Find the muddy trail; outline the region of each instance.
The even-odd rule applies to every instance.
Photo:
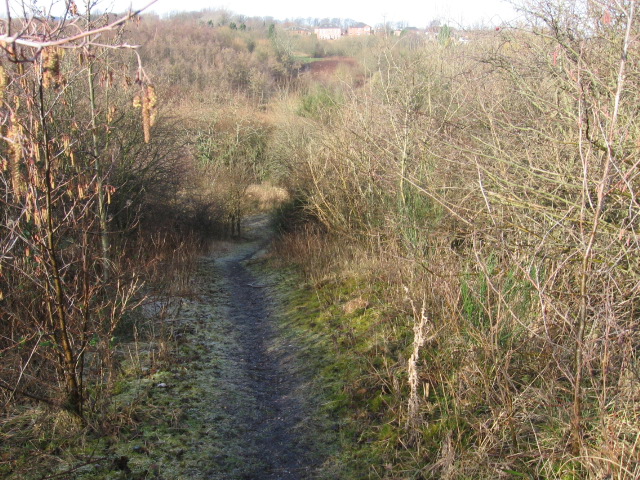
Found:
[[[299,480],[317,478],[316,471],[323,461],[327,445],[319,446],[317,431],[325,420],[318,420],[309,384],[309,373],[303,371],[296,356],[297,347],[291,338],[283,338],[276,325],[278,302],[272,278],[249,265],[260,261],[271,236],[267,216],[255,216],[245,223],[244,241],[218,245],[211,254],[202,259],[194,285],[197,295],[184,301],[176,318],[176,336],[180,345],[179,366],[172,377],[166,380],[160,393],[181,406],[172,430],[161,443],[173,445],[164,451],[176,459],[170,468],[165,468],[164,478],[282,480]]]

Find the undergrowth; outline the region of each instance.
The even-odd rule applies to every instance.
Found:
[[[284,292],[288,309],[284,312],[283,333],[303,339],[304,350],[300,352],[300,359],[310,371],[317,372],[316,384],[326,392],[327,400],[323,407],[325,414],[338,420],[340,436],[340,451],[327,462],[324,471],[328,478],[382,478],[407,461],[408,452],[404,447],[404,427],[397,413],[403,409],[402,400],[406,387],[406,360],[411,343],[411,319],[384,300],[384,285],[371,282],[363,276],[348,274],[316,280],[302,274],[299,268],[283,267],[276,253],[271,264],[288,269],[287,281],[278,288]],[[337,467],[342,475],[331,477]]]
[[[303,357],[318,373],[329,394],[326,413],[340,419],[341,452],[331,460],[349,472],[342,478],[429,479],[452,478],[526,478],[567,479],[590,478],[584,462],[573,460],[567,444],[570,421],[567,407],[572,401],[570,382],[554,364],[553,354],[533,328],[535,317],[534,291],[520,271],[506,269],[502,260],[489,254],[482,263],[488,275],[477,275],[478,264],[458,262],[459,276],[438,276],[438,283],[408,282],[411,276],[405,263],[388,264],[358,244],[341,241],[308,225],[284,233],[275,245],[272,263],[294,269],[301,277],[284,286],[291,304],[284,327],[310,339],[314,347]],[[592,421],[588,431],[595,450],[601,434],[596,421]],[[584,404],[596,413],[598,406],[595,395]],[[508,299],[510,311],[505,313],[503,304],[494,298]],[[452,260],[441,254],[441,263],[451,268]],[[442,266],[433,260],[429,268],[438,273]],[[622,424],[632,424],[631,418],[619,419]],[[633,464],[633,455],[629,459],[629,472]],[[532,270],[527,275],[544,275]]]
[[[86,412],[83,420],[61,410],[26,404],[11,410],[3,420],[0,447],[0,477],[10,479],[79,478],[123,478],[132,472],[126,456],[120,454],[122,445],[131,442],[139,443],[143,424],[155,429],[180,411],[172,408],[170,414],[158,399],[157,386],[172,376],[172,366],[177,360],[170,347],[172,332],[155,330],[159,323],[166,321],[167,313],[151,328],[149,317],[133,313],[131,318],[121,324],[114,339],[116,371],[105,383],[92,382],[87,388]],[[147,478],[147,470],[126,478]],[[145,450],[141,447],[132,451]]]

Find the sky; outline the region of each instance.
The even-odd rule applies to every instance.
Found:
[[[456,26],[471,26],[481,24],[485,26],[494,26],[513,20],[517,16],[510,4],[502,0],[316,0],[272,0],[158,0],[148,9],[162,15],[178,11],[197,11],[208,8],[224,8],[234,13],[250,16],[269,16],[281,20],[288,18],[349,18],[375,26],[384,22],[405,22],[408,26],[421,27],[427,26],[431,20],[437,19]],[[147,5],[151,0],[100,0],[105,9],[112,5],[114,11],[124,11],[132,4],[134,9]],[[80,6],[83,0],[76,0]]]

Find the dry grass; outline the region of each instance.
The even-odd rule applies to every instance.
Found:
[[[275,186],[269,183],[264,183],[260,184],[250,184],[247,188],[245,194],[247,202],[255,209],[259,211],[271,211],[290,200],[290,196],[286,190],[280,187]]]
[[[620,57],[620,48],[637,48],[635,37],[625,37],[625,26],[637,30],[635,14],[627,11],[613,30],[597,30],[604,38],[617,37],[616,45],[591,39],[582,44],[578,61],[570,47],[549,37],[519,32],[478,37],[473,45],[445,49],[432,45],[412,54],[391,49],[380,52],[378,67],[363,89],[346,88],[340,108],[305,132],[307,143],[289,132],[291,154],[299,162],[292,179],[309,215],[323,227],[298,230],[283,237],[277,253],[300,263],[320,293],[328,282],[374,284],[378,300],[415,322],[404,323],[390,334],[412,340],[398,359],[381,350],[378,365],[367,371],[393,392],[385,427],[397,433],[397,443],[379,440],[380,457],[394,467],[379,471],[380,478],[393,478],[401,472],[419,472],[427,478],[636,478],[638,473],[638,395],[637,325],[638,266],[638,163],[636,149],[628,143],[638,126],[635,77],[627,76],[638,68]],[[424,321],[428,317],[430,346],[423,348]],[[411,425],[406,436],[400,426]],[[363,297],[357,290],[349,298]]]

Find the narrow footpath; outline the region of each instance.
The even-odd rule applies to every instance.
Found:
[[[267,216],[255,216],[246,223],[243,242],[225,244],[223,253],[218,249],[202,260],[196,279],[196,296],[184,301],[178,316],[178,334],[183,361],[181,376],[176,376],[171,394],[179,398],[183,409],[177,427],[187,445],[177,451],[179,460],[167,477],[199,479],[301,480],[315,478],[314,471],[323,458],[314,449],[313,414],[306,399],[306,381],[296,363],[296,346],[278,336],[275,321],[276,299],[269,282],[247,266],[263,253],[271,236]],[[171,442],[180,443],[179,435],[173,433]]]

